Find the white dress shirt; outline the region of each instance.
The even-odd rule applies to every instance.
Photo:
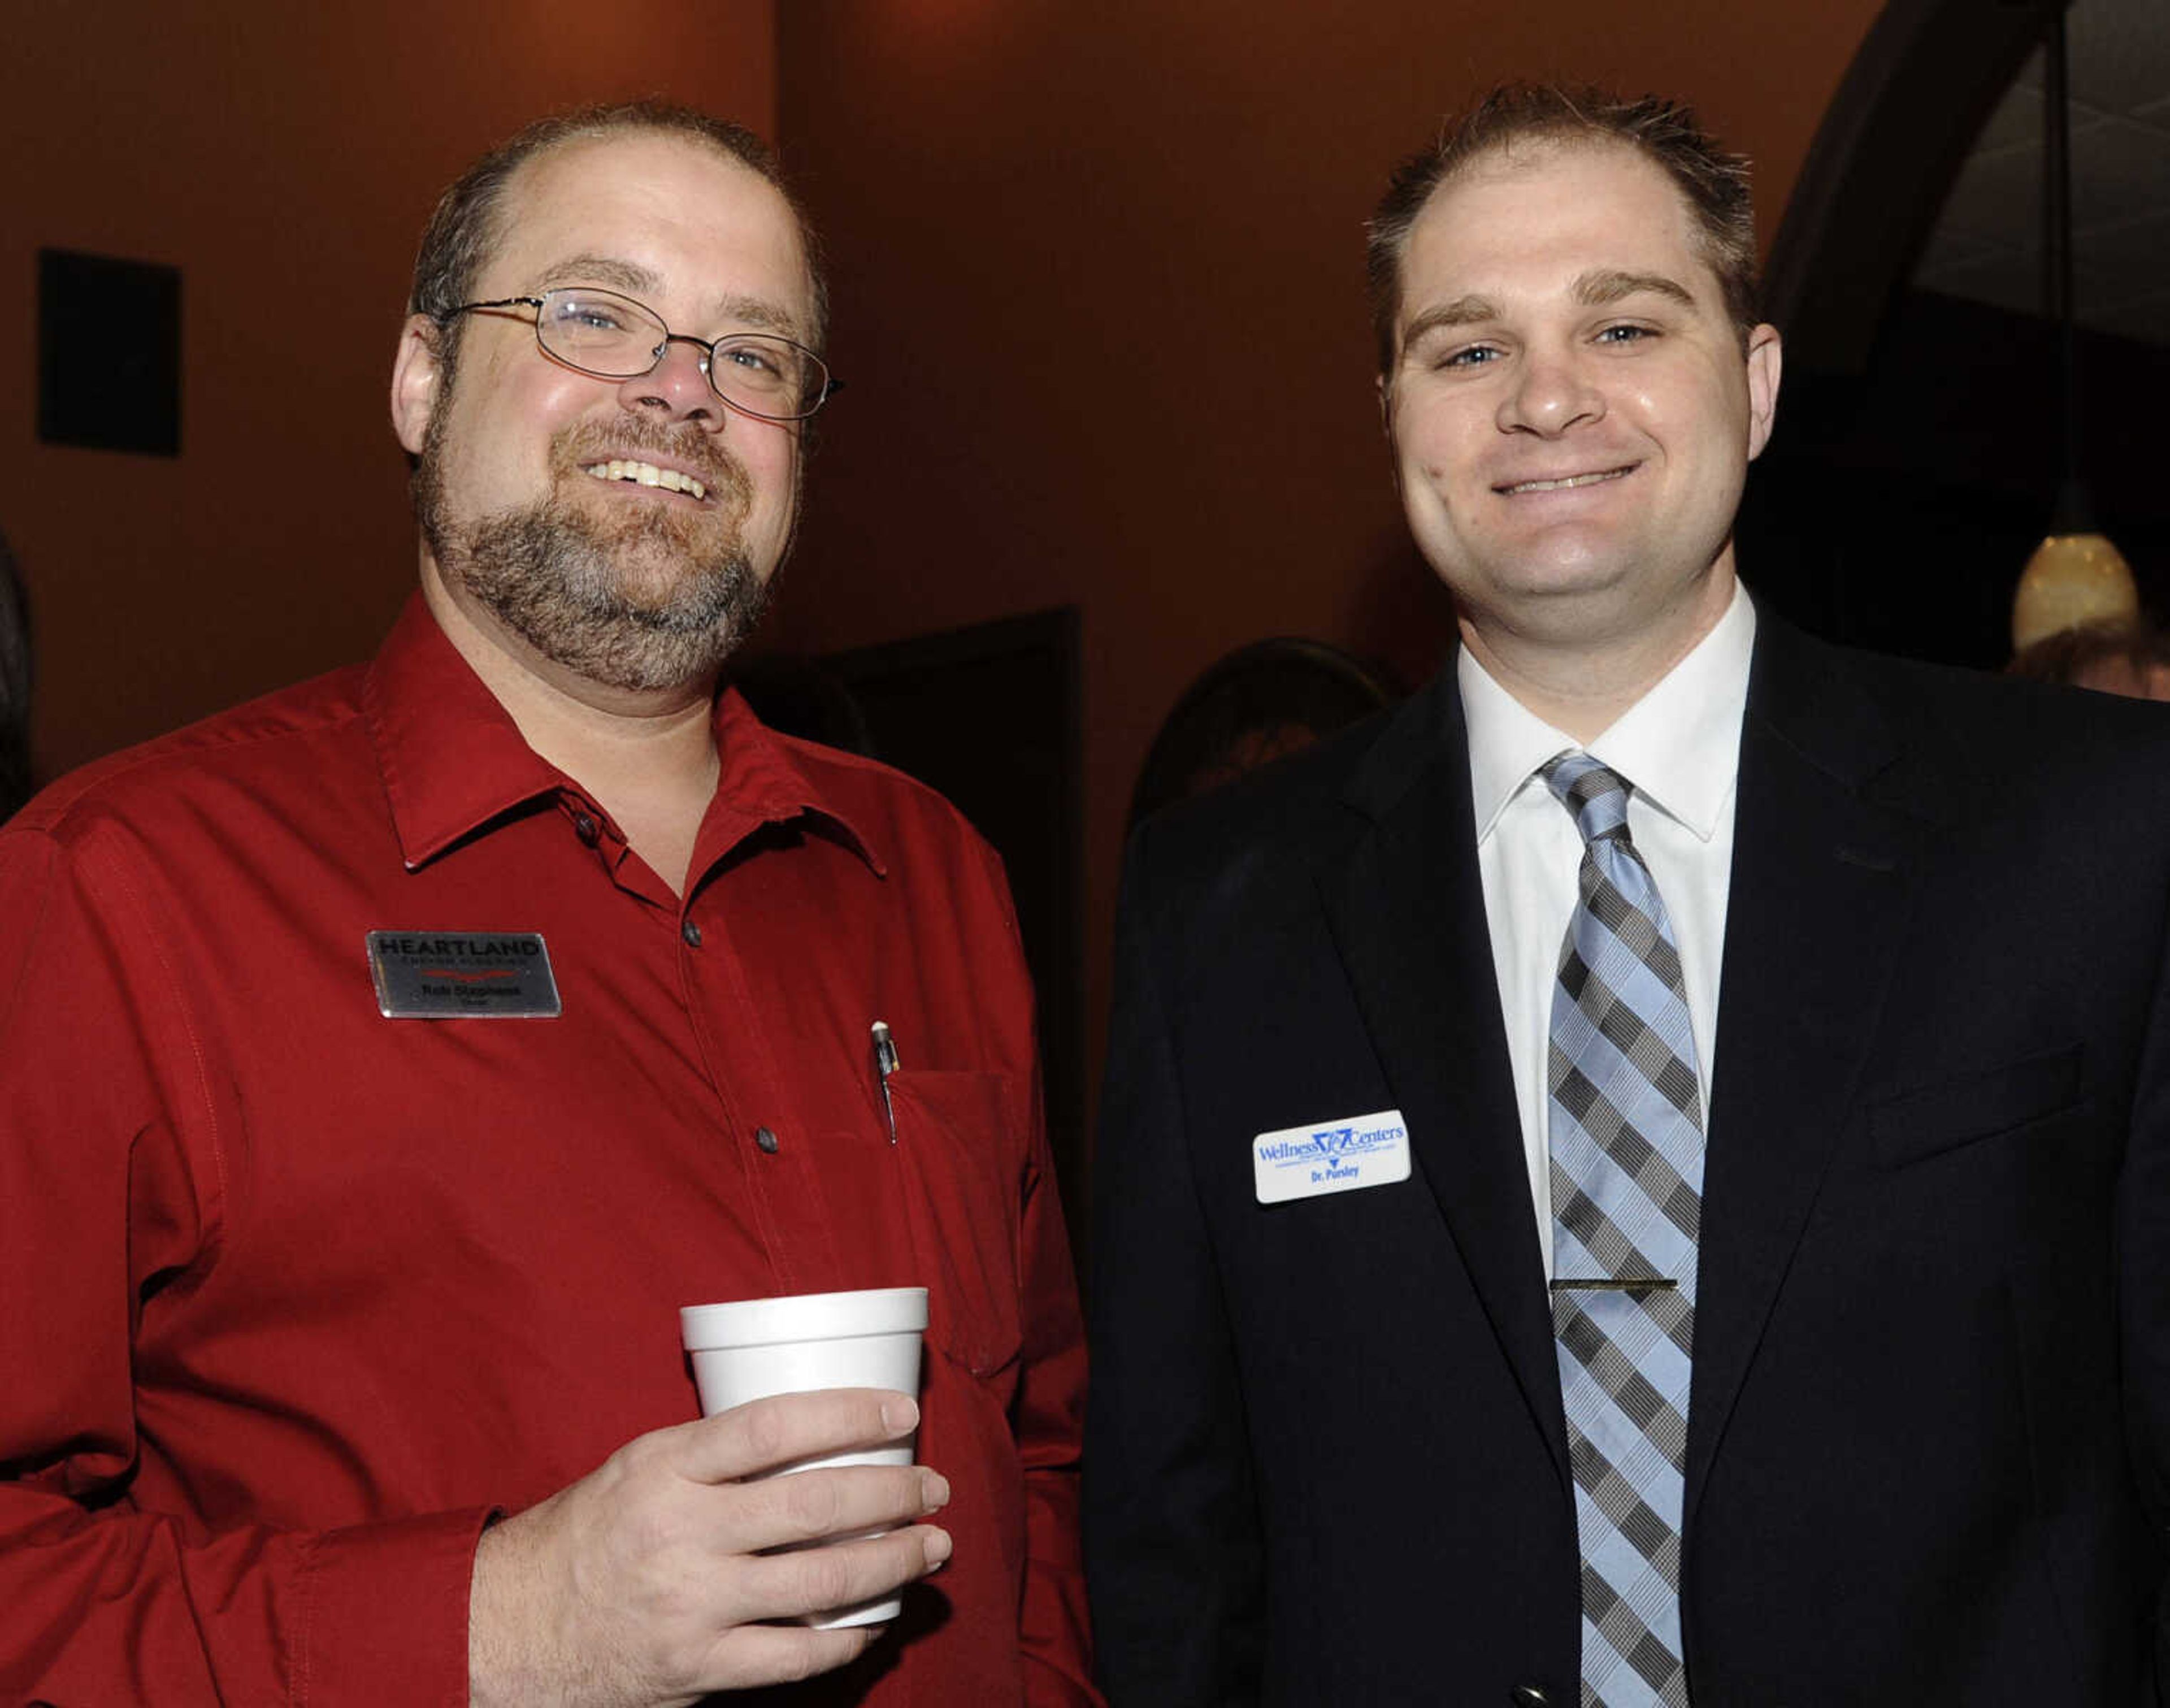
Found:
[[[1684,659],[1587,747],[1537,718],[1490,677],[1465,647],[1459,655],[1458,683],[1467,731],[1480,875],[1541,1248],[1548,1279],[1553,1270],[1547,1072],[1552,1007],[1559,955],[1575,900],[1583,843],[1572,817],[1536,774],[1559,753],[1585,750],[1631,783],[1628,832],[1653,875],[1669,915],[1680,953],[1705,1104],[1708,1110],[1734,830],[1738,756],[1755,627],[1753,605],[1738,583],[1725,615]]]

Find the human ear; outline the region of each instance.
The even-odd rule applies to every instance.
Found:
[[[1745,356],[1750,405],[1748,456],[1751,461],[1766,447],[1774,426],[1782,367],[1782,341],[1777,329],[1766,324],[1756,326],[1749,334]]]
[[[411,454],[419,455],[425,439],[430,421],[440,399],[443,372],[441,344],[445,329],[425,314],[410,315],[402,329],[392,373],[390,402],[392,420],[399,442]]]

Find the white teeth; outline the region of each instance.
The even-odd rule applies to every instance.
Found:
[[[1514,484],[1500,490],[1510,495],[1558,490],[1585,486],[1621,478],[1630,470],[1620,468],[1599,473],[1577,475],[1561,479],[1528,481]]]
[[[698,500],[706,498],[705,485],[696,478],[674,469],[662,468],[647,463],[622,459],[614,459],[583,466],[582,473],[602,480],[630,480],[646,486],[655,487],[688,494]]]

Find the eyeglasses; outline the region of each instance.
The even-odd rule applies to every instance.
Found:
[[[672,332],[655,312],[633,299],[601,289],[573,287],[548,290],[542,294],[462,303],[438,317],[441,324],[470,312],[532,306],[537,340],[545,354],[568,367],[597,377],[620,381],[645,376],[659,366],[671,343],[690,343],[700,352],[702,369],[716,394],[730,407],[757,419],[781,422],[810,418],[840,386],[819,356],[788,338],[763,334],[733,334],[711,341]]]

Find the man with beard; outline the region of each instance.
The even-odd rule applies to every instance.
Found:
[[[718,679],[790,543],[806,421],[830,391],[812,246],[762,143],[735,126],[649,104],[546,120],[479,163],[446,195],[424,242],[392,382],[393,420],[415,464],[421,588],[377,658],[91,767],[45,791],[0,843],[0,1682],[10,1701],[663,1704],[796,1679],[793,1701],[1090,1701],[1073,1518],[1082,1334],[1038,1106],[1029,991],[997,859],[943,802],[881,768],[769,733]],[[931,1293],[922,1394],[836,1390],[758,1402],[698,1422],[676,1311],[705,1301],[901,1286]],[[918,1464],[767,1473],[917,1433]],[[888,1630],[798,1623],[902,1588],[903,1614]]]

